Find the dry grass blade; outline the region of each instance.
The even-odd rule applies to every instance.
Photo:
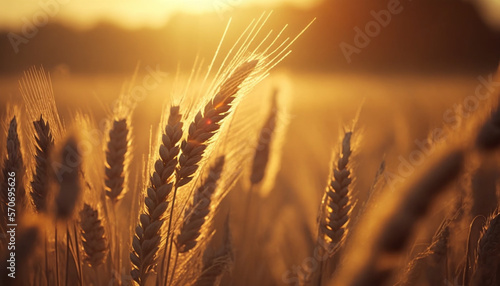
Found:
[[[59,171],[58,171],[57,175],[60,185],[59,193],[56,198],[56,218],[63,219],[71,218],[81,192],[80,177],[82,159],[77,147],[77,143],[75,138],[71,137],[67,141],[62,151]]]
[[[184,221],[179,234],[177,237],[177,246],[180,253],[187,252],[196,246],[197,240],[201,234],[202,228],[205,222],[205,218],[210,212],[212,196],[215,192],[224,167],[224,157],[219,157],[210,169],[208,176],[194,194],[192,205],[186,210]]]
[[[15,115],[10,122],[8,132],[6,145],[7,147],[7,156],[3,163],[2,176],[2,180],[1,184],[2,188],[1,194],[2,212],[3,218],[1,219],[2,223],[2,230],[5,230],[7,215],[7,206],[9,199],[8,191],[10,187],[9,182],[13,182],[9,178],[13,178],[15,185],[15,209],[16,219],[17,221],[22,214],[23,207],[24,209],[26,197],[23,183],[24,171],[25,173],[18,131],[18,124]]]
[[[500,214],[498,211],[497,214],[489,219],[486,225],[478,244],[476,263],[476,268],[472,278],[472,285],[478,286],[483,285],[498,285],[499,276],[496,270],[500,262]]]
[[[318,239],[328,241],[330,246],[334,246],[342,241],[346,232],[346,226],[349,220],[349,214],[351,209],[350,200],[349,187],[351,183],[351,173],[348,166],[350,157],[352,152],[351,147],[351,142],[352,132],[346,132],[342,142],[342,150],[337,162],[332,171],[330,182],[326,189],[323,199],[321,208]]]
[[[194,120],[189,127],[187,139],[183,140],[181,147],[182,153],[179,157],[179,168],[177,172],[177,179],[176,183],[178,187],[185,185],[191,181],[197,169],[207,147],[207,143],[216,133],[220,129],[223,119],[227,117],[231,110],[232,103],[236,97],[241,85],[250,75],[258,64],[258,60],[253,60],[244,63],[237,67],[234,71],[221,85],[217,93],[205,106],[203,110],[197,113]]]
[[[254,185],[259,184],[263,179],[265,175],[270,153],[270,145],[272,141],[273,135],[276,125],[277,115],[278,111],[277,102],[277,91],[274,91],[271,102],[271,107],[269,115],[267,119],[260,132],[258,144],[255,151],[253,161],[250,179],[251,184]]]
[[[105,179],[106,195],[114,202],[118,201],[122,195],[124,188],[125,178],[125,174],[124,174],[126,158],[129,144],[129,129],[126,119],[122,119],[118,120],[114,120],[113,125],[109,133],[109,140],[107,144],[106,156]]]
[[[154,171],[150,179],[150,186],[147,190],[147,194],[145,200],[145,211],[139,216],[140,222],[136,228],[132,244],[133,249],[130,254],[130,258],[133,266],[131,273],[132,277],[139,285],[143,285],[147,275],[154,265],[155,260],[161,243],[161,228],[164,222],[164,215],[168,206],[167,197],[173,189],[173,175],[177,162],[177,156],[179,152],[179,142],[182,136],[182,124],[178,106],[171,107],[167,125],[162,136],[162,141],[159,150],[160,159],[155,162]]]
[[[84,208],[80,212],[80,223],[83,247],[86,255],[85,259],[92,268],[102,264],[106,257],[108,246],[104,228],[98,214],[98,211],[87,204],[84,204]]]
[[[231,238],[231,234],[228,220],[226,220],[226,224],[224,232],[224,244],[219,250],[214,253],[208,249],[205,252],[203,259],[203,265],[201,274],[197,278],[193,285],[194,286],[212,286],[220,284],[220,280],[225,271],[229,271],[234,260],[232,248]]]
[[[31,195],[35,208],[37,212],[42,212],[46,211],[46,202],[49,189],[49,184],[50,170],[49,159],[54,146],[54,140],[50,129],[49,122],[45,121],[41,115],[40,119],[34,122],[33,123],[36,133],[35,137],[37,146],[36,147],[36,153],[35,157],[36,163],[35,172],[33,176],[33,180],[31,183],[32,188]]]

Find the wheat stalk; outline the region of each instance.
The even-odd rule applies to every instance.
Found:
[[[211,167],[208,175],[199,188],[195,191],[192,205],[185,211],[185,218],[180,231],[177,237],[177,246],[180,253],[184,253],[190,250],[196,246],[197,240],[201,234],[202,228],[205,222],[205,218],[210,212],[212,197],[217,189],[218,183],[222,173],[224,165],[224,156],[218,158],[213,166]]]
[[[33,122],[34,128],[36,133],[35,137],[36,143],[36,152],[35,159],[36,163],[35,170],[31,184],[32,188],[31,195],[33,202],[37,212],[42,212],[46,211],[47,198],[49,187],[50,166],[49,161],[54,145],[54,140],[51,133],[49,122],[44,120],[41,115],[39,120]]]
[[[139,218],[140,222],[135,229],[135,233],[132,243],[133,250],[130,254],[130,258],[133,265],[131,273],[133,279],[140,285],[144,285],[146,277],[154,265],[161,240],[161,228],[164,222],[164,216],[168,206],[167,197],[173,189],[173,176],[175,168],[177,164],[177,156],[179,152],[179,142],[182,136],[182,124],[178,106],[171,106],[170,113],[162,138],[162,142],[159,148],[159,152],[160,158],[154,163],[154,171],[150,179],[150,187],[147,188],[147,194],[145,200],[145,209]]]
[[[106,257],[108,246],[104,228],[98,214],[98,211],[85,203],[83,208],[80,212],[80,223],[83,247],[86,255],[85,259],[92,268],[102,264]]]
[[[122,119],[114,120],[113,125],[109,133],[109,140],[107,144],[105,174],[105,179],[106,195],[114,202],[118,201],[123,194],[125,179],[125,172],[126,168],[125,164],[129,143],[129,130],[126,118]]]
[[[183,140],[181,144],[182,153],[179,157],[179,166],[176,176],[176,186],[180,187],[188,183],[193,179],[193,175],[199,167],[199,163],[202,159],[209,141],[216,133],[220,128],[222,122],[230,113],[232,104],[236,97],[242,83],[247,79],[258,64],[258,60],[251,60],[240,65],[234,71],[221,85],[215,96],[207,103],[203,109],[198,112],[189,127],[187,139]]]

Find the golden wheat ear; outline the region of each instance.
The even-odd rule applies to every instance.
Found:
[[[230,76],[223,82],[215,96],[196,115],[188,130],[188,137],[182,141],[181,148],[182,152],[179,158],[179,166],[176,176],[176,186],[180,187],[188,183],[193,179],[193,174],[199,169],[199,163],[202,159],[209,142],[219,130],[223,120],[230,114],[232,104],[243,82],[247,79],[258,64],[258,60],[252,60],[242,64],[234,70]]]
[[[85,203],[83,208],[80,212],[80,224],[83,248],[85,253],[85,260],[90,267],[96,267],[104,263],[107,254],[108,246],[107,240],[102,222],[96,209]]]
[[[170,114],[161,139],[161,144],[159,148],[159,154],[160,158],[154,163],[154,171],[150,179],[150,187],[147,188],[144,211],[140,214],[139,223],[135,229],[135,233],[132,243],[133,248],[130,257],[133,267],[131,273],[132,278],[140,285],[144,285],[148,273],[154,268],[162,238],[162,226],[165,220],[165,213],[168,207],[169,203],[166,199],[173,189],[174,179],[173,175],[177,164],[177,156],[180,150],[179,143],[182,137],[182,116],[178,105],[170,107]]]
[[[38,213],[47,211],[47,196],[49,192],[49,179],[51,176],[50,157],[54,147],[54,139],[53,139],[50,127],[49,122],[45,121],[41,115],[39,120],[33,122],[33,125],[36,132],[35,135],[36,144],[35,163],[36,163],[35,170],[31,184],[32,189],[30,193],[36,210]]]
[[[14,184],[16,203],[14,207],[14,211],[16,215],[16,221],[20,219],[23,215],[24,207],[25,209],[26,196],[23,181],[24,181],[25,169],[19,136],[18,118],[15,115],[10,121],[8,129],[6,144],[7,153],[3,163],[2,172],[2,182],[0,183],[2,187],[1,194],[0,192],[2,207],[1,205],[2,217],[0,220],[2,223],[1,230],[5,232],[8,222],[7,205],[9,201],[9,190]]]
[[[109,138],[107,144],[106,155],[105,178],[105,186],[106,196],[110,198],[113,202],[117,202],[123,195],[125,184],[126,161],[129,147],[129,126],[126,118],[115,119],[109,132]]]
[[[190,206],[186,211],[184,221],[181,227],[180,232],[177,237],[177,245],[179,253],[184,253],[194,248],[197,244],[197,240],[200,236],[205,222],[205,217],[210,214],[212,197],[216,190],[224,167],[224,157],[219,157],[209,171],[208,175],[199,188],[195,191],[192,204]]]

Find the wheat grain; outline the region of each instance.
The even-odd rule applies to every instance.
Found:
[[[108,246],[104,228],[98,214],[98,211],[85,203],[83,208],[80,212],[80,223],[83,247],[86,255],[85,259],[92,268],[102,264],[106,257]]]
[[[181,120],[182,116],[179,112],[179,106],[172,106],[166,127],[162,136],[162,142],[159,148],[160,159],[155,162],[154,171],[150,179],[150,186],[147,190],[147,194],[145,200],[145,209],[139,218],[140,222],[135,229],[135,233],[132,244],[133,249],[130,254],[130,258],[133,265],[131,273],[132,277],[139,285],[143,285],[147,275],[153,267],[160,246],[161,238],[161,228],[164,222],[164,215],[168,206],[167,197],[173,189],[173,176],[175,168],[177,164],[177,156],[179,152],[179,142],[182,136],[182,124]]]
[[[235,99],[242,83],[247,79],[258,64],[258,60],[253,60],[244,63],[237,67],[233,72],[221,85],[215,96],[207,103],[203,109],[198,112],[189,127],[187,139],[183,140],[181,144],[182,153],[179,157],[179,167],[177,171],[177,175],[176,185],[179,187],[189,183],[192,179],[194,174],[199,167],[199,163],[202,159],[208,143],[220,128],[223,120],[230,114],[232,103]]]
[[[127,170],[125,165],[129,142],[129,129],[126,119],[113,120],[113,125],[109,133],[109,140],[107,144],[106,157],[105,177],[106,195],[114,202],[119,200],[123,194],[125,179],[124,170]]]
[[[212,197],[215,192],[224,167],[224,157],[219,157],[210,169],[208,176],[201,185],[195,192],[192,205],[186,210],[184,221],[179,234],[177,237],[177,246],[180,253],[187,252],[196,246],[197,240],[201,234],[202,228],[205,222],[205,218],[210,212]]]
[[[34,128],[36,133],[35,137],[36,143],[36,152],[35,159],[36,163],[35,170],[31,184],[32,188],[31,195],[35,208],[38,212],[42,212],[46,211],[47,197],[49,189],[50,165],[49,161],[54,145],[54,140],[51,133],[49,122],[45,121],[41,115],[39,120],[33,122]]]

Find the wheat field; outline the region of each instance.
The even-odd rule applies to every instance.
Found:
[[[295,55],[289,51],[302,34],[269,36],[258,20],[241,33],[239,40],[206,62],[195,57],[192,72],[172,74],[148,73],[140,66],[127,77],[71,77],[51,74],[38,65],[26,70],[20,78],[11,77],[0,80],[5,96],[1,99],[1,149],[0,285],[316,285],[500,285],[499,166],[500,125],[499,88],[500,73],[483,76],[481,80],[469,75],[444,77],[292,73],[279,68],[280,62]]]

